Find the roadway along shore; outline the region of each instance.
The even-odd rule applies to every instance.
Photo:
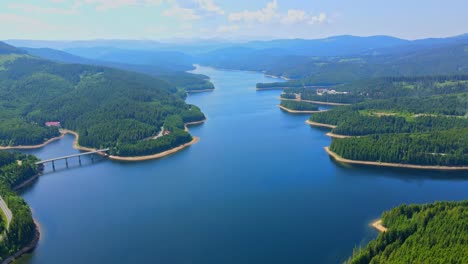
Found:
[[[366,165],[386,167],[407,168],[413,169],[436,170],[454,171],[455,170],[468,170],[468,166],[437,166],[423,165],[403,164],[395,163],[379,162],[365,161],[345,159],[329,149],[329,147],[325,147],[325,151],[334,159],[339,162],[351,164]]]
[[[297,114],[310,114],[324,112],[329,111],[327,110],[297,110],[293,110],[280,105],[278,105],[279,108],[290,113]]]

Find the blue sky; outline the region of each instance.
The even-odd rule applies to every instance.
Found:
[[[0,39],[44,39],[48,40],[105,39],[138,39],[213,38],[234,39],[315,38],[346,34],[365,36],[372,35],[389,35],[410,39],[451,36],[468,32],[468,1],[464,0],[352,0],[181,0],[1,0],[0,5]]]

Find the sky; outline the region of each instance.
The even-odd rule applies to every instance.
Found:
[[[309,39],[340,35],[356,35],[360,36],[379,35],[388,35],[408,39],[451,36],[468,33],[468,1],[463,0],[277,0],[0,0],[0,39],[76,40],[97,39],[137,39],[158,40],[181,39],[212,39],[243,40],[289,38],[304,38]]]

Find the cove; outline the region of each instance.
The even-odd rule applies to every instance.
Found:
[[[333,161],[323,149],[330,144],[330,138],[325,135],[329,130],[307,126],[304,122],[309,115],[290,114],[278,109],[279,90],[255,91],[256,82],[278,81],[259,73],[217,70],[199,66],[195,72],[210,76],[217,89],[212,92],[191,94],[186,101],[200,107],[207,117],[207,123],[190,127],[191,134],[200,138],[199,142],[173,155],[161,159],[136,163],[119,162],[103,159],[94,163],[86,159],[81,167],[70,162],[70,169],[60,169],[58,162],[56,173],[46,167],[46,173],[20,193],[32,208],[35,219],[41,224],[41,239],[35,251],[21,259],[19,263],[39,264],[46,263],[303,263],[340,263],[350,256],[355,246],[365,243],[378,234],[368,225],[384,211],[402,203],[423,203],[438,200],[465,200],[468,184],[466,172],[440,172],[342,165]],[[43,159],[77,153],[72,147],[73,137],[69,135],[41,149],[26,151]]]

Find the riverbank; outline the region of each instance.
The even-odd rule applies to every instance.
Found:
[[[129,161],[133,162],[140,161],[144,161],[162,158],[163,157],[168,156],[177,152],[198,142],[199,142],[199,138],[197,137],[193,137],[192,141],[182,145],[163,152],[156,154],[143,156],[127,157],[109,155],[108,158],[112,160],[123,161]]]
[[[129,157],[110,155],[103,155],[112,160],[121,161],[136,162],[157,159],[168,156],[199,142],[200,139],[197,137],[193,137],[192,141],[171,149],[158,153],[150,155],[138,156]],[[75,136],[75,139],[73,143],[73,148],[84,151],[96,151],[97,149],[85,147],[78,145],[79,135],[75,131],[67,130],[61,130],[67,134],[71,134]],[[204,120],[185,123],[185,131],[189,132],[188,126],[202,124],[208,119],[204,119]]]
[[[35,145],[28,145],[10,146],[0,146],[0,150],[8,150],[27,149],[36,149],[41,148],[47,145],[64,137],[66,135],[62,133],[61,134],[61,135],[57,137],[52,138],[48,140],[41,144]]]
[[[278,106],[279,108],[290,113],[299,114],[310,114],[324,112],[329,111],[327,110],[315,110],[317,111],[311,110],[296,110],[290,109],[286,107],[279,105]]]
[[[402,164],[398,163],[378,162],[367,161],[353,160],[347,159],[340,156],[334,152],[329,149],[329,147],[325,147],[325,151],[334,159],[339,162],[351,164],[366,165],[385,167],[408,168],[413,169],[432,170],[436,170],[455,171],[468,170],[468,166],[436,166],[424,165]]]
[[[187,93],[199,93],[208,92],[212,92],[216,89],[204,89],[202,90],[186,90]]]
[[[9,257],[2,261],[2,264],[7,264],[12,263],[18,258],[25,254],[29,253],[35,249],[40,239],[40,227],[39,223],[35,220],[34,219],[35,231],[35,235],[32,241],[22,248],[20,250]]]
[[[293,79],[291,79],[283,76],[279,76],[268,74],[265,73],[265,76],[268,77],[276,79],[282,79],[286,81],[289,81]]]
[[[281,100],[287,100],[292,101],[305,102],[317,104],[324,105],[338,106],[342,106],[351,105],[349,104],[340,103],[326,102],[318,101],[308,100],[296,99],[292,99],[282,98],[280,97]]]
[[[382,232],[387,232],[388,230],[387,228],[382,225],[382,219],[379,219],[371,223],[371,226],[378,230],[378,231],[384,233]]]
[[[260,88],[256,87],[256,90],[259,91],[275,90],[282,90],[286,88],[289,88],[287,87],[274,87],[264,88]]]
[[[305,121],[305,122],[310,125],[315,126],[322,127],[331,128],[333,129],[337,127],[338,126],[327,124],[315,122],[308,120]]]
[[[326,133],[326,137],[327,136],[334,138],[349,138],[354,136],[350,136],[335,134],[331,132],[327,132],[329,133]]]
[[[116,156],[111,155],[107,156],[110,160],[125,161],[134,162],[151,160],[156,159],[157,159],[168,156],[188,147],[199,142],[200,139],[197,137],[193,137],[192,141],[189,142],[177,147],[168,150],[163,152],[151,155],[139,156],[130,157]],[[185,123],[185,131],[189,132],[188,126],[201,124],[205,122],[208,119],[204,119],[204,120]]]

